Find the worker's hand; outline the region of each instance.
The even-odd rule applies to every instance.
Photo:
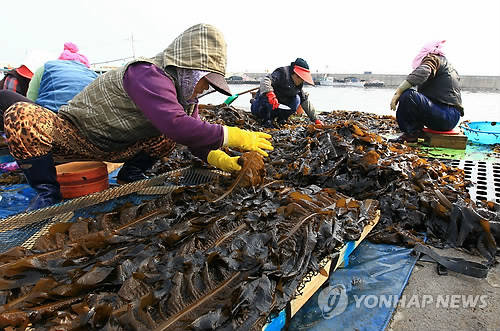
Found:
[[[242,149],[246,151],[256,151],[265,157],[269,155],[263,150],[272,150],[274,149],[270,141],[271,135],[261,132],[255,132],[244,130],[234,127],[224,126],[227,133],[227,140],[225,145],[232,148],[238,148]]]
[[[207,159],[208,163],[212,165],[221,170],[229,172],[237,171],[241,170],[241,166],[238,163],[239,156],[231,157],[223,151],[219,150],[213,150],[209,152]]]
[[[404,80],[398,87],[391,101],[390,107],[394,112],[397,108],[397,105],[399,101],[400,96],[404,93],[403,92],[412,87],[412,85],[406,80]]]
[[[317,119],[315,121],[315,125],[323,126],[324,124],[321,120]]]
[[[279,107],[279,103],[277,98],[274,92],[271,91],[266,94],[269,103],[272,107],[273,110],[277,109]]]
[[[398,92],[396,92],[393,97],[390,104],[391,109],[394,111],[397,109],[397,105],[399,101],[400,95]]]

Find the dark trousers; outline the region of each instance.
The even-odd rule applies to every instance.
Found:
[[[266,94],[259,94],[255,99],[251,106],[251,110],[252,114],[258,118],[263,120],[263,122],[270,122],[277,117],[277,121],[284,122],[288,119],[288,117],[295,113],[298,108],[300,104],[300,98],[298,95],[288,104],[284,104],[290,108],[289,110],[280,108],[273,110],[271,105],[269,103]]]
[[[0,90],[0,131],[4,131],[4,122],[3,117],[5,110],[6,110],[12,105],[17,102],[27,102],[32,103],[34,102],[20,94],[10,90]]]
[[[434,102],[422,94],[413,89],[407,89],[400,97],[396,115],[398,124],[402,132],[409,133],[414,133],[426,127],[433,130],[440,131],[448,131],[453,129],[458,123],[460,118],[460,114],[459,110],[452,106]]]

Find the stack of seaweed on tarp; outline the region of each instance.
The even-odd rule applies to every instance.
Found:
[[[29,250],[15,248],[0,256],[0,327],[24,329],[28,324],[39,330],[103,329],[112,330],[260,329],[270,313],[280,311],[296,294],[305,275],[320,271],[325,257],[334,258],[346,241],[358,239],[363,229],[375,216],[377,210],[381,209],[381,220],[373,232],[372,240],[410,245],[419,240],[418,233],[425,230],[436,242],[468,247],[473,244],[492,261],[496,247],[494,236],[499,212],[495,203],[477,207],[469,200],[462,171],[437,162],[420,159],[405,146],[388,144],[375,132],[389,130],[395,123],[389,118],[358,113],[336,112],[324,118],[325,128],[294,124],[271,132],[275,149],[264,162],[257,153],[244,153],[243,171],[236,178],[220,177],[217,182],[179,189],[170,196],[157,199],[139,206],[124,206],[119,210],[72,223],[55,225]],[[256,130],[257,123],[245,112],[228,107],[213,109],[202,114],[211,121]],[[191,156],[179,148],[170,159],[156,165],[154,171],[160,172],[191,163]]]
[[[295,190],[279,181],[244,189],[245,183],[255,184],[260,182],[264,163],[255,151],[251,156],[263,167],[251,166],[238,180],[242,184],[223,199],[219,199],[233,182],[223,177],[220,183],[178,190],[169,198],[159,199],[141,206],[126,206],[121,210],[76,222],[56,225],[29,250],[15,248],[0,256],[0,270],[3,305],[0,309],[0,326],[24,327],[31,323],[36,329],[87,329],[126,330],[215,329],[260,329],[270,312],[280,310],[289,302],[307,272],[321,269],[320,263],[326,256],[335,256],[346,241],[357,239],[365,225],[376,216],[377,202],[370,200],[359,202],[333,190],[311,185]]]

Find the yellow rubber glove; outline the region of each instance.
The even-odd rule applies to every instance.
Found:
[[[274,150],[274,149],[270,141],[271,135],[263,132],[256,132],[244,130],[234,127],[224,126],[227,131],[227,139],[226,146],[233,148],[240,148],[246,151],[256,151],[265,157],[269,155],[262,149],[270,150]]]
[[[238,163],[239,156],[231,157],[222,150],[213,150],[209,152],[207,159],[208,163],[224,171],[230,172],[237,171],[241,170],[241,166]]]

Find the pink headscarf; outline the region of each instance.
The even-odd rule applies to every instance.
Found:
[[[443,40],[439,41],[436,41],[428,43],[421,49],[419,53],[414,59],[412,63],[412,65],[413,69],[417,68],[421,63],[424,58],[429,54],[435,54],[439,55],[444,56],[444,54],[441,48],[444,43],[447,40]]]
[[[61,54],[58,59],[63,60],[71,60],[78,61],[88,67],[90,67],[90,64],[86,56],[83,55],[78,53],[78,46],[71,42],[66,42],[64,45],[64,50]]]

